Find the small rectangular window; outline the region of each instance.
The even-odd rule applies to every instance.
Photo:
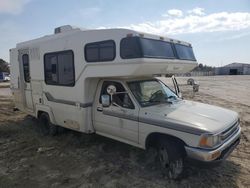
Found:
[[[99,56],[98,54],[99,52],[98,47],[95,47],[95,45],[93,46],[89,46],[85,53],[86,61],[91,62],[99,61],[99,58],[98,60]]]
[[[179,59],[185,60],[189,60],[196,61],[196,59],[194,55],[193,50],[191,46],[188,46],[180,44],[174,44],[176,51],[177,54]]]
[[[167,58],[172,59],[170,58],[175,58],[174,51],[173,51],[171,43],[164,41],[157,40],[151,39],[141,38],[140,40],[142,48],[144,58],[145,57],[160,58],[165,59]]]
[[[24,78],[25,82],[29,83],[30,81],[30,73],[29,62],[29,58],[28,54],[26,54],[22,55],[23,70],[24,74]]]
[[[75,86],[75,75],[74,62],[73,51],[61,51],[63,52],[59,52],[49,53],[44,55],[44,62],[45,80],[46,84],[51,85]]]
[[[104,41],[92,43],[89,43],[85,45],[85,60],[88,62],[95,62],[110,61],[114,60],[115,56],[115,42],[112,40],[107,40],[109,41]]]
[[[121,58],[126,59],[134,58],[138,58],[142,57],[142,52],[140,44],[139,37],[127,37],[122,39],[120,45],[120,54]]]
[[[135,109],[135,107],[131,99],[130,98],[129,94],[124,91],[126,91],[122,84],[114,81],[104,81],[102,87],[100,96],[99,101],[101,104],[101,96],[104,95],[109,95],[107,91],[107,88],[111,85],[115,86],[116,87],[116,91],[117,93],[112,96],[112,101],[114,104],[119,106],[123,108],[134,109]],[[125,93],[120,93],[123,92]]]

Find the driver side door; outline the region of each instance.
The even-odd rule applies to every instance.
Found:
[[[94,106],[94,126],[97,133],[102,135],[116,139],[125,142],[131,142],[137,144],[138,142],[138,134],[139,124],[138,119],[139,109],[131,99],[130,93],[121,93],[112,96],[113,100],[109,107],[103,107],[101,103],[101,95],[107,95],[107,87],[111,85],[115,86],[118,92],[126,92],[125,88],[120,82],[114,81],[104,81],[102,84],[101,91],[99,91],[98,98]]]

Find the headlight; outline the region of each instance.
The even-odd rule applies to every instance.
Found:
[[[204,134],[203,136],[202,134],[199,144],[199,146],[205,148],[212,148],[220,144],[221,143],[221,139],[220,135],[208,135]]]

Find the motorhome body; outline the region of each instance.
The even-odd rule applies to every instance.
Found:
[[[180,61],[176,59],[165,59],[147,58],[136,58],[122,59],[119,54],[120,50],[120,41],[128,35],[138,35],[139,33],[134,31],[122,29],[94,30],[87,30],[73,29],[68,31],[17,44],[17,48],[11,50],[11,60],[12,82],[16,106],[21,109],[32,115],[38,116],[39,111],[44,111],[44,107],[51,116],[51,121],[55,124],[89,133],[94,131],[91,118],[92,104],[94,100],[97,84],[101,78],[110,77],[134,77],[157,74],[161,74],[182,72],[186,72],[192,69],[197,63],[194,61]],[[50,55],[54,58],[60,57],[60,52],[62,52],[61,58],[70,56],[72,65],[70,68],[73,73],[72,78],[67,78],[75,80],[68,85],[63,83],[46,83],[45,76],[45,72],[46,68],[44,64],[45,58]],[[115,50],[115,58],[108,61],[92,62],[86,62],[84,50],[84,46],[90,43],[97,43],[104,41],[110,41],[114,43],[114,49],[107,48],[107,54],[109,50]],[[143,34],[145,38],[158,39],[157,36]],[[55,62],[50,69],[57,69]],[[30,77],[30,79],[27,83],[25,76]],[[167,42],[171,39],[165,39]],[[72,122],[74,125],[72,128]]]
[[[207,105],[181,100],[178,96],[178,91],[174,92],[161,82],[152,76],[156,74],[170,74],[187,72],[194,68],[197,64],[191,45],[185,42],[126,29],[84,30],[67,26],[57,28],[55,34],[37,39],[17,44],[16,48],[10,50],[11,74],[11,88],[13,92],[16,106],[27,113],[38,118],[47,116],[52,124],[57,125],[85,133],[96,133],[145,149],[150,146],[155,146],[156,139],[165,149],[173,147],[171,143],[181,145],[181,149],[175,149],[172,155],[183,157],[178,153],[185,153],[193,158],[205,161],[212,161],[224,156],[223,151],[230,148],[230,152],[238,144],[240,129],[237,114],[228,110]],[[217,142],[209,141],[213,135],[228,133],[224,140]],[[166,136],[172,141],[166,142],[161,140]],[[213,150],[207,150],[208,145],[210,143]],[[225,117],[226,120],[221,122],[219,117]],[[161,155],[166,155],[165,151],[160,151]]]

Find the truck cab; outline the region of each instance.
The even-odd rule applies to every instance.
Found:
[[[97,134],[112,138],[144,149],[155,148],[160,156],[162,166],[165,167],[170,165],[171,169],[167,172],[171,178],[177,178],[183,167],[183,159],[186,157],[205,162],[219,162],[226,158],[238,144],[240,140],[240,125],[238,114],[232,111],[206,104],[185,100],[178,96],[177,91],[174,91],[159,79],[150,77],[146,78],[103,79],[99,82],[94,104],[93,109],[93,125]]]

